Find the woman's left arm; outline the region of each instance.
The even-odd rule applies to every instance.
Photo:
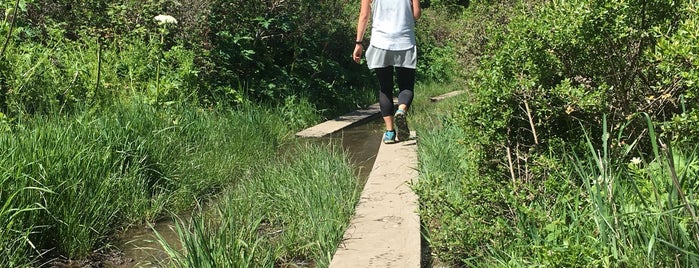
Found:
[[[421,10],[419,0],[411,0],[412,4],[412,8],[413,14],[414,19],[417,20],[421,17]]]

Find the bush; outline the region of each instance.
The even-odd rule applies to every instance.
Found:
[[[9,53],[16,54],[5,67],[0,66],[3,104],[3,113],[13,117],[20,113],[42,113],[64,106],[54,92],[40,93],[45,87],[56,92],[70,83],[70,79],[52,80],[48,75],[44,81],[29,80],[32,92],[23,92],[21,96],[6,97],[19,91],[17,83],[17,74],[42,63],[36,71],[54,73],[63,77],[71,77],[75,74],[69,65],[75,63],[82,71],[78,72],[77,79],[81,87],[71,89],[77,103],[91,103],[93,96],[99,103],[109,103],[123,96],[123,92],[144,94],[146,102],[158,104],[194,100],[205,106],[236,106],[246,101],[280,104],[289,96],[299,96],[307,99],[321,110],[327,110],[329,114],[343,113],[367,102],[365,89],[375,84],[367,69],[352,62],[350,57],[357,14],[354,6],[337,0],[323,3],[301,0],[276,2],[254,1],[237,2],[205,0],[163,1],[159,0],[106,2],[102,1],[56,1],[36,0],[22,3],[11,39]],[[52,59],[46,55],[64,51],[87,53],[85,58],[58,59],[61,66],[39,62]],[[164,29],[153,20],[159,14],[173,15],[179,22]],[[98,85],[98,74],[105,74],[104,79],[110,79],[105,71],[117,67],[122,83],[104,80]],[[36,55],[27,58],[21,67],[19,56],[29,54]],[[1,24],[0,33],[6,33],[9,25]],[[109,55],[118,55],[118,60],[109,61]],[[106,90],[96,90],[97,86],[112,87]],[[123,54],[123,50],[131,50],[132,55]],[[32,99],[39,103],[27,103]]]
[[[699,13],[697,12],[699,5],[696,1],[689,1],[683,9],[683,19],[677,23],[677,30],[668,34],[660,28],[654,30],[655,35],[659,40],[654,51],[649,51],[649,55],[654,62],[659,73],[659,78],[655,86],[655,93],[646,97],[650,105],[657,106],[669,106],[681,112],[674,115],[671,121],[666,123],[666,130],[681,134],[674,137],[683,144],[695,144],[699,138],[699,106],[696,101],[699,96],[699,62],[697,58],[699,54],[699,48],[696,44],[696,39],[699,34]]]
[[[132,39],[109,44],[101,44],[95,39],[85,36],[80,43],[66,40],[56,41],[52,48],[36,43],[27,43],[12,47],[8,51],[5,64],[14,68],[0,68],[2,74],[3,102],[0,111],[11,117],[17,117],[24,114],[35,115],[42,115],[55,113],[68,114],[83,108],[93,106],[108,106],[120,100],[135,96],[142,96],[145,102],[154,104],[159,103],[186,102],[198,98],[195,90],[198,80],[193,51],[186,50],[179,46],[174,46],[163,52],[158,41],[148,42]]]
[[[416,38],[419,56],[417,70],[417,79],[420,81],[449,81],[459,75],[459,71],[457,59],[457,54],[453,44],[458,29],[450,26],[456,26],[457,20],[447,14],[443,8],[431,8],[425,10],[421,18],[416,24]]]
[[[480,13],[487,34],[481,38],[483,50],[475,50],[479,66],[468,76],[471,99],[456,107],[445,137],[469,137],[461,149],[441,148],[453,156],[434,161],[440,153],[428,152],[426,146],[441,146],[425,143],[450,143],[432,139],[431,134],[421,136],[421,182],[418,186],[425,223],[430,229],[429,238],[439,257],[454,265],[485,265],[602,266],[618,263],[654,266],[670,263],[665,257],[646,256],[632,249],[646,244],[650,240],[613,244],[611,238],[600,244],[596,240],[605,228],[587,220],[594,209],[581,185],[589,178],[596,178],[599,174],[576,174],[574,165],[569,164],[570,151],[579,152],[591,147],[604,148],[605,157],[626,162],[632,149],[642,156],[652,155],[653,145],[639,141],[648,137],[647,121],[632,119],[639,114],[646,114],[655,122],[665,123],[668,131],[681,128],[689,132],[697,118],[690,113],[695,103],[685,102],[685,114],[679,115],[682,98],[691,98],[694,87],[692,37],[694,32],[693,3],[682,6],[668,0],[617,2],[580,0],[570,2],[520,3],[510,16]],[[624,208],[633,214],[618,221],[628,221],[629,226],[652,226],[656,224],[640,220],[637,204],[629,201]],[[600,139],[587,143],[579,138],[586,133]],[[689,253],[679,264],[690,265],[695,261]],[[691,252],[697,247],[689,241],[680,247]],[[637,236],[627,225],[615,230]],[[595,168],[600,161],[586,159],[581,161]],[[605,115],[609,115],[611,125],[601,124]],[[493,10],[499,5],[494,4],[480,11]],[[594,239],[574,233],[593,234]],[[518,238],[528,242],[514,243]],[[601,251],[597,248],[612,243]],[[602,154],[593,149],[591,155]],[[669,33],[661,38],[660,32]]]
[[[610,118],[620,121],[637,112],[647,112],[660,121],[668,120],[673,112],[672,107],[647,105],[645,97],[656,93],[652,80],[656,77],[653,65],[643,54],[656,43],[650,34],[652,28],[672,30],[672,18],[676,16],[677,7],[666,1],[636,3],[630,2],[603,3],[594,1],[550,3],[539,8],[524,8],[521,15],[514,16],[504,31],[493,33],[486,51],[493,51],[481,58],[481,65],[470,85],[474,95],[474,102],[463,109],[460,122],[465,127],[474,127],[483,131],[492,139],[494,148],[524,146],[548,146],[550,140],[576,141],[580,135],[578,121],[583,122],[583,127],[595,133],[600,133],[599,124],[602,113],[610,114]],[[627,133],[634,138],[642,132],[642,125],[629,126]],[[491,154],[490,159],[505,159],[500,150]]]
[[[349,11],[342,1],[328,1],[321,3],[303,0],[270,3],[259,1],[247,1],[234,3],[227,1],[214,1],[211,20],[212,48],[210,60],[214,68],[207,77],[211,86],[209,95],[215,98],[232,85],[238,87],[254,100],[278,103],[287,96],[300,95],[306,97],[320,109],[328,109],[340,103],[355,103],[356,89],[372,83],[368,71],[364,68],[351,62],[352,43],[357,14]]]

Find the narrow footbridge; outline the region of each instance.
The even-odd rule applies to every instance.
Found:
[[[420,220],[418,214],[418,198],[409,185],[418,179],[417,145],[416,132],[411,132],[411,139],[393,144],[381,144],[372,169],[363,190],[354,215],[332,259],[330,268],[395,267],[404,268],[421,267],[423,254],[420,233]],[[366,108],[355,111],[297,133],[297,137],[322,137],[380,115],[380,110],[377,103]],[[434,103],[463,93],[463,91],[456,91],[430,98]]]
[[[417,179],[417,140],[415,138],[393,144],[381,144],[372,169],[363,190],[354,215],[334,256],[330,267],[420,267],[421,259],[420,221],[417,212],[417,196],[411,191],[409,183]],[[358,110],[320,124],[297,133],[298,137],[316,138],[325,136],[378,116],[380,111],[377,103],[365,109]],[[417,136],[412,132],[412,137]]]

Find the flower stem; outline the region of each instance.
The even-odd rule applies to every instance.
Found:
[[[20,0],[16,0],[14,8],[12,12],[12,20],[10,24],[10,27],[3,45],[2,50],[0,50],[0,58],[3,58],[13,31],[16,19],[16,16],[18,7]]]
[[[156,105],[158,102],[159,93],[160,81],[160,68],[162,57],[162,52],[164,40],[164,36],[161,32],[161,37],[159,49],[158,53],[158,57],[156,67],[156,84],[155,101]]]
[[[102,56],[102,43],[99,37],[98,38],[98,43],[97,62],[97,72],[95,89],[95,93],[97,93],[99,89],[100,85],[101,76]]]

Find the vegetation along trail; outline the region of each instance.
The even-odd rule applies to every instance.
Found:
[[[173,240],[156,237],[165,257],[151,266],[174,267],[328,267],[355,210],[362,185],[356,157],[337,140],[309,142],[295,137],[294,132],[375,102],[378,85],[366,65],[354,64],[351,57],[355,39],[358,3],[338,0],[238,1],[210,0],[156,1],[104,1],[0,0],[0,250],[0,267],[97,266],[121,255],[120,235],[173,217]],[[699,139],[699,47],[699,4],[696,0],[564,1],[480,1],[422,0],[423,14],[416,28],[419,55],[415,101],[407,118],[412,130],[419,132],[418,164],[419,180],[410,187],[419,197],[419,214],[429,253],[422,258],[425,267],[699,267],[699,158],[696,144]],[[431,105],[429,97],[461,89],[465,93]]]
[[[175,229],[176,221],[170,218],[159,221],[151,227],[139,228],[133,228],[118,236],[116,247],[122,249],[120,253],[111,253],[115,255],[106,256],[101,265],[117,268],[138,267],[153,265],[166,261],[168,257],[160,242],[168,243],[179,249],[178,245],[180,237]],[[357,176],[360,185],[364,183],[375,160],[380,140],[373,138],[381,134],[379,121],[371,120],[367,122],[351,127],[321,138],[306,139],[301,142],[312,144],[331,144],[343,150],[348,156]],[[188,217],[186,212],[182,217]],[[204,209],[213,209],[209,207]]]

